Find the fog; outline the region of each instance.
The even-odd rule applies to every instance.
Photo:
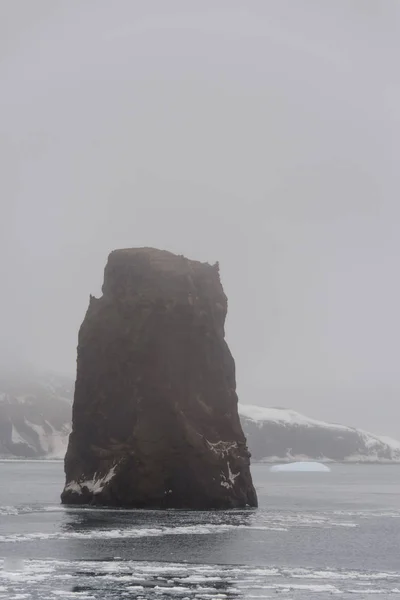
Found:
[[[226,336],[236,360],[239,396],[244,403],[291,407],[316,418],[329,419],[400,437],[399,298],[398,264],[400,252],[399,220],[400,82],[400,4],[395,0],[348,0],[344,2],[312,0],[217,0],[201,2],[136,0],[5,0],[0,3],[1,313],[2,360],[24,360],[43,368],[74,374],[78,329],[87,308],[90,293],[100,294],[104,266],[110,249],[151,245],[203,261],[220,262],[222,281],[230,302]]]

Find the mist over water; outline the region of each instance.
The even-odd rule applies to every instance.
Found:
[[[394,0],[379,3],[372,0],[320,3],[316,0],[268,2],[261,0],[188,4],[182,0],[145,2],[90,0],[84,3],[38,0],[24,3],[4,2],[0,8],[0,154],[2,163],[0,236],[2,289],[0,311],[2,339],[0,358],[74,374],[77,332],[87,307],[89,294],[99,294],[107,254],[112,248],[147,245],[167,249],[201,261],[220,262],[223,283],[229,299],[227,336],[236,361],[241,402],[290,407],[327,420],[339,421],[396,437],[400,436],[398,398],[400,384],[398,367],[399,307],[398,263],[399,173],[396,162],[399,149],[399,4]]]

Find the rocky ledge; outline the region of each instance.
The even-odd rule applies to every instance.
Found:
[[[105,270],[102,298],[91,297],[89,307],[79,333],[77,375],[73,409],[73,425],[65,461],[66,482],[62,497],[63,503],[152,508],[222,509],[257,505],[257,500],[250,473],[248,451],[238,414],[234,362],[224,338],[224,324],[227,311],[227,300],[220,281],[218,266],[192,261],[165,251],[148,248],[115,250],[110,254]]]

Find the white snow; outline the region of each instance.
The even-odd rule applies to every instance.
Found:
[[[14,425],[12,425],[11,442],[14,444],[21,444],[28,445],[27,443],[22,437],[17,430]]]
[[[42,425],[35,424],[26,419],[25,418],[25,423],[36,433],[39,439],[39,443],[42,450],[49,458],[64,458],[67,449],[68,441],[68,437],[71,429],[69,425],[64,425],[60,431],[56,430],[48,421],[44,421],[48,428],[47,432]]]
[[[240,415],[256,424],[258,428],[262,428],[264,423],[273,423],[284,426],[312,428],[322,428],[330,430],[332,432],[347,432],[359,436],[369,454],[360,454],[349,456],[346,460],[349,462],[380,462],[384,463],[393,462],[400,462],[400,442],[389,437],[376,435],[360,429],[313,419],[289,409],[272,408],[243,404],[238,404],[238,410]],[[292,456],[290,448],[286,459],[299,460],[303,457],[298,456]],[[273,457],[268,457],[268,462],[275,462]],[[387,458],[381,457],[385,452],[388,456]],[[282,460],[278,458],[277,461]]]
[[[232,489],[236,479],[240,474],[240,472],[236,473],[233,473],[230,467],[230,464],[228,460],[227,462],[228,476],[226,476],[222,471],[221,474],[221,481],[220,485],[227,488],[228,489]]]
[[[398,572],[380,573],[369,570],[355,571],[341,569],[283,568],[264,566],[148,562],[125,560],[115,557],[113,561],[67,560],[24,560],[24,570],[15,573],[4,568],[0,559],[0,597],[5,599],[40,598],[76,598],[95,599],[93,593],[70,591],[72,582],[86,590],[87,583],[105,581],[106,585],[98,584],[96,598],[107,597],[107,589],[112,589],[113,597],[150,598],[214,599],[241,598],[313,598],[318,599],[336,596],[361,598],[376,597],[399,597]]]
[[[241,404],[238,405],[238,410],[240,415],[253,421],[260,422],[268,421],[286,425],[293,425],[309,427],[322,427],[332,429],[339,429],[345,431],[355,431],[350,427],[328,423],[307,417],[293,410],[288,409],[272,408],[253,405]]]
[[[291,449],[289,449],[284,457],[280,456],[269,456],[265,457],[258,462],[270,464],[281,463],[306,462],[310,461],[310,456],[306,455],[298,454],[292,454]],[[324,463],[334,463],[335,461],[329,458],[321,456],[318,461]]]
[[[52,433],[49,439],[49,443],[48,458],[53,458],[63,459],[67,450],[69,435],[71,431],[71,425],[64,425],[61,431],[57,431],[50,423],[48,423],[52,429]]]
[[[81,485],[74,481],[71,481],[66,485],[65,490],[66,491],[71,491],[75,493],[80,494],[82,493]]]
[[[399,451],[395,451],[394,455],[390,458],[383,458],[379,455],[377,451],[371,451],[367,454],[353,454],[348,456],[343,459],[343,462],[348,463],[354,463],[391,464],[396,463],[397,465],[400,461],[400,456]]]
[[[98,494],[102,491],[106,484],[108,484],[114,476],[116,471],[117,465],[116,463],[109,471],[105,476],[99,477],[96,472],[91,480],[85,480],[77,482],[76,481],[72,481],[67,484],[64,491],[71,491],[75,493],[81,494],[84,487],[86,489],[94,494]]]
[[[328,466],[318,462],[302,461],[303,462],[298,462],[274,465],[270,467],[270,471],[277,472],[328,472],[331,470]]]
[[[225,441],[221,440],[215,443],[212,443],[207,440],[206,441],[207,443],[210,449],[210,450],[219,455],[222,457],[229,455],[229,453],[233,450],[237,448],[237,442]]]
[[[49,440],[48,436],[44,430],[43,426],[35,424],[26,419],[25,418],[25,423],[36,433],[39,439],[39,443],[41,448],[42,449],[44,454],[48,452],[49,450]]]
[[[379,436],[379,439],[384,443],[385,443],[392,448],[400,450],[400,441],[399,441],[387,436]]]
[[[234,484],[235,480],[240,474],[240,472],[236,473],[233,473],[231,470],[230,465],[228,460],[227,464],[228,470],[228,478],[231,483]]]

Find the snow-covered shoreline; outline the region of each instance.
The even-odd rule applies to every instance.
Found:
[[[380,464],[400,464],[400,442],[391,438],[381,436],[359,429],[343,425],[321,421],[308,417],[292,410],[277,408],[272,408],[243,404],[239,404],[239,412],[243,428],[247,439],[253,462],[262,462],[270,464],[315,460],[323,463]]]

